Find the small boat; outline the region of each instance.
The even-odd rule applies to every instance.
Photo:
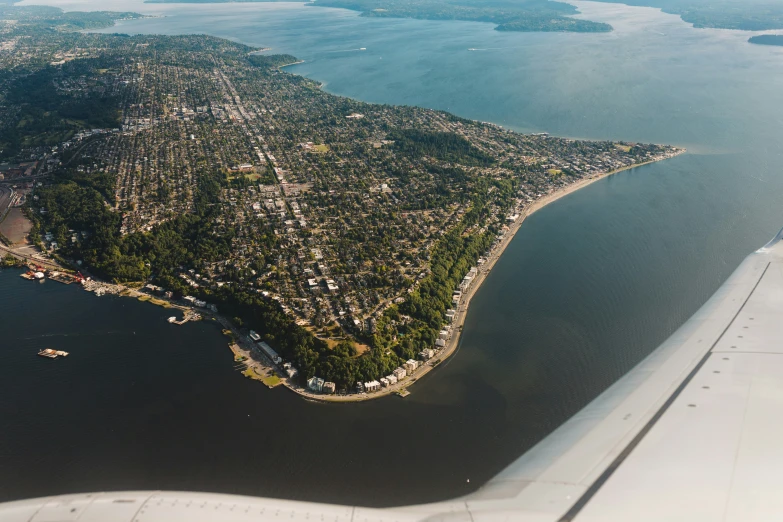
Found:
[[[58,357],[58,355],[56,351],[48,348],[39,351],[38,354],[40,356],[52,359],[54,359]]]
[[[58,350],[56,350],[55,353],[56,355],[65,357],[69,355],[69,352]]]

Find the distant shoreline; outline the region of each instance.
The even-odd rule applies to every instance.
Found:
[[[783,34],[767,34],[763,35],[759,35],[749,38],[748,42],[752,44],[770,46],[783,46]]]

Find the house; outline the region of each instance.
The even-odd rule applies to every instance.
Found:
[[[364,383],[364,388],[367,393],[379,391],[381,387],[380,383],[376,380],[375,380]]]
[[[446,345],[446,341],[443,339],[437,339],[435,342],[435,346],[438,348],[444,348]]]
[[[419,367],[420,362],[413,359],[410,359],[404,363],[404,367],[409,375],[415,370]]]
[[[439,332],[439,338],[445,340],[447,339],[449,335],[449,331],[448,329],[444,329]]]
[[[323,383],[323,387],[322,389],[323,393],[332,394],[336,393],[336,384],[333,382],[325,382]]]
[[[393,373],[397,380],[399,381],[403,379],[407,376],[407,372],[404,368],[400,367],[396,368]]]
[[[381,386],[384,387],[384,388],[389,386],[390,385],[389,381],[386,377],[382,377],[380,380]]]
[[[394,375],[392,374],[385,377],[385,378],[389,383],[389,385],[393,385],[397,383],[398,381],[397,377]]]
[[[430,349],[424,349],[426,350],[422,350],[419,354],[422,360],[426,361],[431,359],[434,355],[434,350]]]
[[[324,379],[319,378],[314,376],[307,381],[307,386],[309,390],[319,393],[323,391],[323,388],[325,383]]]
[[[365,322],[365,330],[367,333],[374,334],[376,331],[377,324],[375,318],[369,317]]]

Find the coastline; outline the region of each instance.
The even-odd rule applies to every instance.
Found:
[[[445,347],[432,359],[424,363],[401,382],[372,393],[355,393],[343,395],[333,395],[314,393],[285,376],[247,335],[243,335],[227,318],[217,313],[183,304],[170,299],[159,297],[153,299],[151,295],[125,285],[92,280],[82,288],[100,295],[107,293],[125,297],[132,297],[140,301],[150,301],[161,306],[175,309],[184,314],[185,319],[175,324],[183,324],[189,320],[210,319],[216,322],[230,338],[228,345],[237,360],[246,366],[245,376],[262,382],[270,388],[282,385],[308,400],[334,403],[363,402],[393,395],[407,396],[410,392],[406,390],[457,352],[460,344],[463,327],[472,299],[528,217],[544,207],[595,182],[618,173],[675,157],[686,152],[685,148],[677,148],[673,153],[640,163],[586,177],[548,193],[531,202],[521,210],[518,217],[506,230],[487,256],[485,262],[478,267],[478,271],[472,283],[466,290],[455,308],[456,314],[451,324],[451,331]],[[13,249],[0,245],[0,253],[14,255],[19,261],[41,265],[49,269],[69,270],[55,261],[18,252]]]
[[[524,209],[504,234],[502,239],[496,244],[487,257],[486,262],[478,267],[478,272],[472,283],[460,300],[456,308],[457,312],[451,325],[452,329],[445,348],[430,361],[423,364],[401,383],[384,388],[377,392],[345,395],[327,395],[314,393],[283,378],[282,384],[292,391],[308,399],[323,402],[361,402],[380,398],[395,394],[405,396],[409,393],[406,389],[444,362],[456,352],[460,344],[463,327],[471,301],[526,219],[531,215],[550,204],[583,188],[597,181],[622,172],[673,158],[688,151],[683,148],[677,148],[675,153],[640,163],[586,177],[559,189],[554,190],[532,202]]]

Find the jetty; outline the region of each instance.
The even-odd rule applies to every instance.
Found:
[[[48,278],[55,281],[65,284],[70,284],[77,280],[76,278],[70,275],[60,272],[51,272],[48,274]]]
[[[185,309],[183,319],[179,320],[174,316],[169,317],[168,320],[169,323],[178,325],[182,325],[190,321],[196,321],[202,319],[202,316],[198,313],[194,311],[189,309]]]

